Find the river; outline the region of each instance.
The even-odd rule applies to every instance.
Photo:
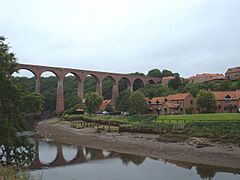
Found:
[[[133,155],[106,151],[107,150],[96,149],[85,147],[79,147],[65,144],[60,142],[56,142],[50,139],[35,136],[35,139],[30,139],[35,145],[35,155],[34,162],[29,167],[30,174],[37,179],[55,180],[53,179],[61,180],[72,179],[77,180],[81,179],[86,180],[127,180],[125,179],[134,180],[144,180],[148,179],[169,180],[196,180],[201,179],[224,180],[240,180],[240,169],[235,169],[212,166],[196,164],[171,160],[155,159]]]

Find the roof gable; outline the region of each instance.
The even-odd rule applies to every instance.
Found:
[[[239,96],[238,98],[237,93],[239,92],[235,91],[215,91],[211,92],[213,93],[216,99],[216,100],[220,101],[233,100],[238,100]]]
[[[192,96],[191,95],[190,93],[181,93],[177,94],[170,95],[166,98],[170,101],[179,100],[185,100],[188,96]]]

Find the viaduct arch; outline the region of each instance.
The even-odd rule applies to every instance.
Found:
[[[40,93],[40,78],[41,74],[47,71],[49,71],[55,74],[57,78],[57,91],[56,108],[56,112],[57,114],[61,114],[64,110],[64,91],[63,84],[65,76],[69,73],[73,74],[77,79],[78,83],[78,96],[82,99],[84,99],[84,82],[85,78],[89,75],[96,77],[97,81],[96,88],[96,92],[100,95],[102,95],[102,82],[104,78],[109,77],[111,78],[113,83],[112,94],[112,102],[115,103],[117,96],[118,98],[119,91],[118,93],[119,87],[118,89],[120,79],[125,78],[123,79],[127,79],[128,83],[127,88],[129,91],[133,91],[133,85],[135,80],[141,80],[144,86],[148,84],[150,82],[154,83],[158,83],[162,80],[160,78],[154,77],[140,76],[124,74],[116,73],[102,72],[98,71],[84,70],[68,68],[55,67],[45,66],[36,65],[24,64],[18,64],[15,70],[19,70],[23,69],[28,70],[34,74],[36,82],[35,83],[35,89],[36,93]]]

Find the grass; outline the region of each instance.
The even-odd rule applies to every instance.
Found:
[[[124,122],[128,122],[128,117],[120,116],[104,115],[94,115],[96,114],[90,115],[85,114],[81,115],[72,115],[66,116],[70,118],[82,117],[90,119],[98,120],[101,121],[101,120],[104,121],[113,121]]]
[[[210,114],[195,114],[175,115],[162,115],[158,116],[150,114],[143,115],[137,116],[138,115],[132,116],[121,116],[101,115],[69,115],[68,118],[81,117],[102,121],[114,121],[130,123],[130,124],[134,124],[138,122],[147,123],[154,121],[158,123],[164,122],[165,123],[176,123],[201,122],[222,121],[240,121],[240,113],[214,113]]]
[[[30,175],[26,172],[25,171],[17,170],[11,167],[4,167],[0,165],[0,179],[15,180],[26,180],[30,179]]]
[[[194,114],[176,115],[166,115],[158,116],[157,118],[157,122],[163,121],[174,122],[179,122],[184,121],[188,122],[205,121],[240,121],[240,113],[214,113],[212,114]]]
[[[70,125],[70,127],[78,129],[82,129],[88,127],[94,128],[100,131],[116,132],[118,132],[119,128],[120,127],[115,126],[101,125],[94,123],[87,123],[83,124],[82,122],[82,124],[77,121],[72,121]]]

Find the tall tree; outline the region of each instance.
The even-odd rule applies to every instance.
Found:
[[[118,111],[127,112],[128,110],[129,105],[128,102],[128,98],[129,98],[131,93],[130,92],[125,90],[126,91],[122,91],[117,98],[116,103],[116,108]]]
[[[172,71],[164,69],[162,72],[162,77],[164,77],[173,76],[174,74],[173,75]]]
[[[101,104],[103,100],[103,97],[100,96],[96,93],[88,93],[85,98],[87,99],[85,99],[86,111],[90,114],[91,114],[95,113]]]
[[[210,91],[201,90],[198,94],[196,100],[197,109],[198,109],[200,113],[211,113],[215,112],[216,104],[216,100],[214,94]]]
[[[19,152],[19,144],[23,144],[23,138],[17,138],[16,133],[27,129],[25,118],[26,113],[35,112],[41,110],[42,106],[42,100],[40,95],[34,94],[30,94],[25,91],[18,86],[11,75],[15,71],[16,63],[16,58],[13,52],[9,52],[9,46],[5,42],[5,38],[0,36],[0,91],[1,89],[0,96],[0,138],[1,150],[2,154],[0,157],[0,162],[2,159],[2,155],[4,155],[6,165],[17,161],[13,159],[13,156],[17,154],[21,154],[23,160],[26,154]]]
[[[129,106],[129,112],[131,115],[142,114],[147,112],[147,110],[148,106],[144,96],[141,92],[137,91],[133,92],[130,96],[128,100]]]
[[[168,87],[175,89],[177,89],[182,85],[182,81],[180,77],[178,75],[173,78],[175,79],[171,79],[168,83]]]
[[[158,69],[153,69],[149,71],[148,72],[147,76],[152,77],[162,77],[162,74],[160,70]]]

